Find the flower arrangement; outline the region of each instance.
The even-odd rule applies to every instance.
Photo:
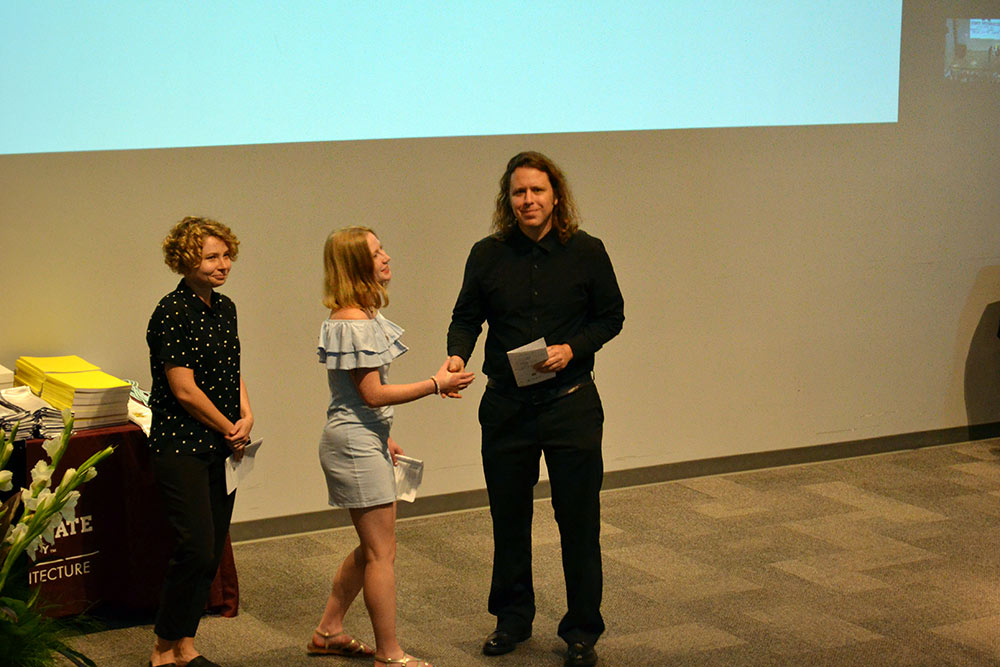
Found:
[[[73,420],[68,410],[63,412],[65,426],[59,438],[46,441],[43,447],[50,460],[41,460],[32,468],[30,486],[11,496],[0,508],[0,592],[0,653],[13,664],[28,667],[41,667],[54,664],[55,654],[61,654],[77,666],[94,666],[93,662],[63,642],[61,623],[44,616],[38,606],[38,588],[30,592],[20,576],[11,577],[13,573],[23,574],[24,555],[34,559],[41,541],[52,543],[57,526],[62,522],[75,520],[75,508],[80,495],[77,487],[95,477],[97,463],[112,454],[114,447],[108,447],[90,457],[77,469],[69,468],[64,471],[58,485],[54,489],[52,477],[66,449],[72,432]],[[0,430],[0,491],[12,492],[12,472],[5,469],[13,451],[13,443],[17,427],[8,440]],[[19,506],[24,509],[15,522]]]

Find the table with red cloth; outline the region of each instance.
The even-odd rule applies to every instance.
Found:
[[[92,455],[110,445],[115,447],[114,453],[97,465],[98,476],[78,487],[81,493],[73,521],[65,521],[57,528],[53,545],[42,544],[28,573],[30,586],[40,586],[40,599],[51,608],[46,612],[53,616],[77,614],[99,605],[138,610],[153,610],[158,606],[160,590],[173,545],[173,532],[162,511],[160,495],[154,481],[146,435],[132,423],[121,426],[83,430],[74,433],[53,478],[56,483],[68,467],[76,468]],[[237,575],[229,537],[210,595],[207,610],[226,616],[237,615],[239,595]],[[30,481],[30,472],[36,462],[46,456],[40,439],[25,442],[25,487]]]

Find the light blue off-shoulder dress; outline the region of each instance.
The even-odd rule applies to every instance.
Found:
[[[378,368],[383,385],[388,382],[388,372],[391,361],[406,352],[408,348],[399,341],[404,330],[378,313],[371,320],[326,320],[322,323],[318,344],[319,361],[326,366],[331,399],[327,412],[327,422],[319,443],[319,458],[326,477],[330,505],[345,508],[364,508],[394,502],[396,495],[394,471],[387,445],[393,414],[392,406],[372,408],[365,404],[349,371],[359,368]]]

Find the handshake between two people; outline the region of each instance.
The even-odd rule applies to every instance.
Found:
[[[461,398],[460,391],[465,389],[474,380],[474,374],[465,372],[465,361],[459,356],[453,355],[446,360],[434,377],[439,387],[441,396],[449,398]],[[566,343],[546,346],[547,359],[539,363],[534,367],[541,372],[554,373],[565,369],[574,356],[571,346]]]
[[[463,359],[458,356],[452,356],[446,359],[438,371],[434,374],[433,378],[438,386],[441,397],[454,398],[461,398],[461,391],[468,387],[474,380],[476,374],[469,372],[465,372]]]

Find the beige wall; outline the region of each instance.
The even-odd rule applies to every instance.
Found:
[[[237,522],[324,509],[326,494],[315,451],[327,400],[324,373],[314,354],[319,323],[326,314],[320,303],[321,246],[329,230],[357,222],[375,227],[393,258],[392,304],[384,313],[405,328],[410,352],[392,366],[394,381],[428,377],[445,357],[445,333],[468,248],[486,233],[495,186],[507,158],[521,149],[543,150],[569,174],[588,229],[608,246],[626,299],[626,329],[598,355],[597,373],[607,415],[605,453],[608,470],[952,427],[967,423],[963,386],[970,344],[987,304],[1000,299],[1000,135],[996,86],[953,87],[943,81],[943,11],[934,3],[904,4],[900,121],[896,124],[458,138],[62,154],[0,157],[0,247],[4,248],[0,363],[12,368],[17,355],[78,354],[120,376],[150,383],[144,330],[155,301],[177,282],[162,263],[158,244],[171,223],[185,214],[207,214],[231,224],[244,242],[226,291],[238,304],[245,374],[265,448],[237,503]],[[427,461],[423,493],[430,495],[482,488],[476,410],[483,377],[461,401],[424,400],[398,408],[394,435],[407,452]],[[470,366],[480,369],[481,342]],[[988,406],[982,419],[1000,419]]]

